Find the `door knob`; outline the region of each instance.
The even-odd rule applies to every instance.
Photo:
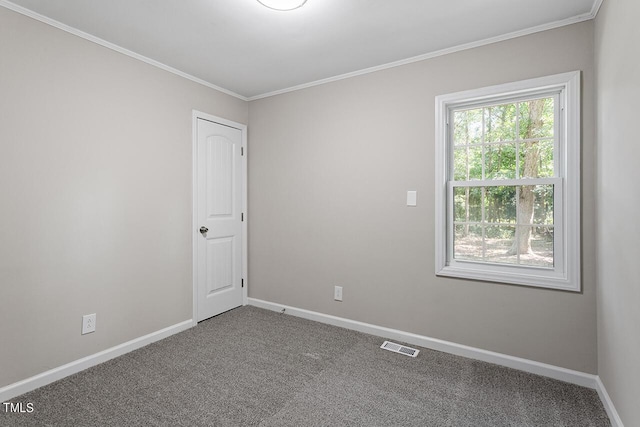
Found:
[[[199,228],[199,230],[201,234],[205,234],[210,230],[207,227],[203,226]]]

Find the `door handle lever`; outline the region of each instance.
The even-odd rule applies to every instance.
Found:
[[[199,230],[202,235],[204,235],[210,230],[207,227],[203,226],[199,228]]]

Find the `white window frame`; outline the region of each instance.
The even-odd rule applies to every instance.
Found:
[[[558,289],[581,292],[580,267],[580,147],[581,143],[580,126],[580,70],[555,75],[437,96],[435,102],[436,127],[435,188],[436,199],[435,230],[436,275],[502,283]],[[556,142],[554,177],[547,180],[554,185],[554,268],[546,268],[457,260],[453,259],[453,215],[452,178],[453,146],[449,124],[452,111],[460,108],[512,102],[525,98],[542,95],[556,94],[556,128],[558,135]],[[499,184],[513,185],[515,181],[501,180]]]

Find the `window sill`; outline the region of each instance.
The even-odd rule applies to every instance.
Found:
[[[500,266],[501,271],[497,272],[495,268],[491,270],[485,270],[471,266],[460,267],[446,266],[436,272],[437,276],[449,277],[489,282],[554,289],[575,292],[580,292],[580,284],[565,277],[557,277],[546,273],[548,272],[544,269],[509,266]],[[513,273],[508,271],[513,269]],[[552,273],[549,269],[548,273]]]

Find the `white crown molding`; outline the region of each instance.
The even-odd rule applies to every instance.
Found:
[[[195,323],[190,319],[146,335],[77,360],[34,376],[0,388],[0,402],[7,402],[13,398],[71,375],[102,363],[157,341],[191,328]]]
[[[248,101],[248,98],[234,92],[218,86],[157,61],[134,52],[112,43],[77,29],[30,10],[6,0],[0,0],[0,6],[21,14],[69,33],[117,52],[141,61],[158,68],[199,84],[226,94],[244,101]]]
[[[593,389],[597,388],[596,375],[581,372],[535,361],[477,348],[429,337],[352,320],[257,299],[249,298],[249,305],[278,312],[283,312],[298,317],[373,335],[388,339],[394,339],[410,344],[507,367]]]
[[[604,0],[594,0],[594,3],[592,7],[591,13],[592,19],[595,19],[602,5],[603,1]]]
[[[520,37],[566,26],[586,21],[591,20],[595,17],[594,10],[597,11],[595,3],[594,7],[590,13],[584,14],[569,18],[509,33],[436,51],[397,61],[356,71],[287,88],[255,96],[249,97],[248,100],[252,101],[321,85],[345,79],[401,66],[437,57],[496,43]],[[602,3],[602,0],[596,0],[596,3]]]

